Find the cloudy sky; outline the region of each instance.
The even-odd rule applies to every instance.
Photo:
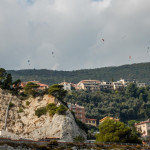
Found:
[[[0,67],[7,69],[34,69],[32,68],[41,69],[68,70],[73,70],[89,68],[98,68],[108,66],[119,66],[119,65],[145,62],[149,62],[150,60],[150,0],[0,0]]]

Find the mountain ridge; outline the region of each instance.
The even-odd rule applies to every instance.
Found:
[[[81,80],[88,79],[94,79],[108,81],[114,80],[115,81],[119,80],[120,78],[129,79],[131,80],[134,79],[138,80],[140,82],[144,82],[148,84],[149,86],[150,82],[149,80],[150,76],[150,62],[145,62],[147,63],[139,63],[129,64],[118,66],[114,66],[106,67],[91,69],[84,69],[69,71],[59,71],[55,70],[39,69],[33,69],[13,70],[7,70],[7,72],[12,74],[13,80],[20,79],[23,81],[37,80],[43,83],[50,85],[64,81],[75,83],[77,83]]]

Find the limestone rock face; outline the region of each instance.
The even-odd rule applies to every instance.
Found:
[[[79,128],[74,119],[74,118],[69,110],[66,113],[66,115],[59,115],[55,114],[52,118],[48,114],[46,115],[42,115],[42,116],[38,118],[35,114],[35,110],[40,107],[44,107],[45,106],[52,101],[54,101],[54,99],[51,100],[52,97],[46,95],[42,97],[32,98],[30,96],[30,98],[26,100],[21,100],[16,97],[13,97],[12,102],[15,105],[9,109],[9,112],[7,122],[7,127],[8,131],[14,133],[18,135],[22,138],[30,138],[36,140],[43,138],[50,137],[60,138],[61,140],[69,142],[72,142],[74,137],[81,135],[85,138],[86,138],[86,133],[82,130]],[[11,96],[8,92],[5,92],[0,89],[0,128],[3,128],[4,126],[5,115],[8,104],[8,102]],[[28,100],[29,105],[25,104]],[[22,111],[19,110],[21,109]]]

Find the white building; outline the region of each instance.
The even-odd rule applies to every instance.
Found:
[[[60,85],[63,85],[64,90],[68,90],[67,91],[71,90],[71,83],[65,82],[61,82]]]
[[[108,82],[102,81],[100,84],[100,90],[113,90],[113,82]]]
[[[150,120],[148,119],[147,121],[139,122],[141,123],[136,123],[135,126],[137,130],[137,131],[141,133],[143,137],[148,135],[148,130],[150,130]]]
[[[117,81],[118,82],[113,82],[113,89],[115,90],[119,90],[123,89],[124,86],[121,82]]]
[[[146,83],[142,83],[136,82],[136,86],[139,88],[144,87],[146,87]]]
[[[80,81],[77,85],[77,89],[79,90],[83,89],[84,90],[91,91],[100,90],[100,83],[102,83],[98,80],[84,80]]]

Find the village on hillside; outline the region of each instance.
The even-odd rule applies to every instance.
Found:
[[[94,91],[112,90],[123,90],[123,88],[127,87],[130,83],[134,83],[138,88],[145,87],[146,87],[146,83],[142,83],[135,80],[129,80],[121,79],[118,81],[110,81],[108,82],[96,80],[82,80],[78,83],[76,84],[67,82],[65,81],[57,84],[63,85],[64,90],[70,91],[73,90],[77,90]],[[106,119],[120,120],[118,119],[120,118],[115,118],[107,116],[100,120],[95,119],[91,118],[86,118],[86,111],[84,107],[77,104],[75,104],[67,103],[69,109],[73,111],[74,112],[77,119],[88,125],[91,125],[97,127]],[[135,125],[137,129],[138,132],[140,127],[142,135],[143,136],[147,136],[147,133],[150,128],[150,120],[146,121],[136,124]],[[49,87],[47,84],[43,84],[38,81],[28,81],[39,85],[38,90],[44,90]],[[24,88],[27,83],[29,82],[21,82],[21,87]],[[144,128],[141,126],[142,124],[144,127]],[[147,125],[148,123],[149,125],[149,126]]]

